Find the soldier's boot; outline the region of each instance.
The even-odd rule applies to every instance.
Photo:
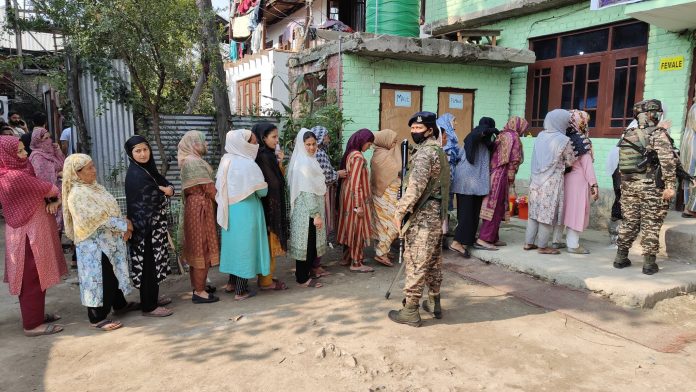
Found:
[[[647,275],[652,275],[658,272],[659,272],[659,268],[656,262],[656,256],[654,255],[644,255],[644,260],[642,270],[643,273]]]
[[[393,321],[397,323],[409,325],[415,327],[419,327],[421,324],[421,320],[417,304],[406,304],[402,309],[398,310],[392,310],[388,313],[388,317]]]
[[[442,312],[440,300],[440,294],[435,295],[429,294],[428,299],[422,302],[422,307],[424,311],[428,313],[433,314],[436,319],[442,319]]]
[[[614,260],[613,265],[615,268],[620,269],[631,266],[631,262],[628,258],[628,250],[620,249],[618,249]]]

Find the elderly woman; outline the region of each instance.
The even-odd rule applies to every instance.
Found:
[[[325,196],[325,220],[324,224],[328,235],[335,231],[336,221],[336,197],[338,181],[347,177],[347,171],[344,169],[336,171],[333,166],[328,152],[332,140],[329,134],[329,130],[322,126],[315,126],[310,131],[316,135],[318,147],[315,157],[322,169],[327,189]],[[321,258],[318,257],[313,266],[313,274],[320,277],[332,274],[324,269],[321,264]]]
[[[180,171],[182,186],[182,200],[183,204],[178,235],[182,249],[183,260],[188,264],[191,283],[193,288],[192,299],[193,304],[201,304],[218,302],[219,298],[213,294],[214,288],[206,284],[209,267],[219,265],[220,257],[214,206],[216,194],[212,167],[202,158],[207,152],[207,145],[203,133],[194,130],[186,133],[179,142],[177,158]]]
[[[134,286],[140,290],[141,309],[145,317],[167,317],[174,313],[164,306],[171,303],[171,298],[159,297],[159,285],[171,271],[168,259],[168,226],[166,210],[169,198],[174,194],[174,187],[158,171],[153,158],[150,144],[144,137],[137,135],[126,140],[125,147],[130,162],[125,181],[125,188],[127,207],[127,217],[132,222],[134,229],[130,240],[131,276]]]
[[[217,222],[222,228],[221,239],[222,245],[220,271],[230,274],[227,291],[235,293],[235,300],[243,300],[256,295],[248,290],[248,280],[259,275],[266,276],[270,275],[270,255],[267,230],[261,198],[267,195],[268,185],[265,181],[263,173],[255,161],[259,147],[255,136],[250,130],[240,129],[227,132],[225,146],[226,154],[222,157],[216,177],[217,200]]]
[[[514,185],[516,174],[523,161],[523,151],[520,137],[528,128],[528,121],[514,115],[507,123],[496,139],[490,163],[490,191],[483,201],[480,216],[482,222],[479,232],[478,244],[488,248],[507,245],[499,239],[499,230],[501,223],[506,216],[509,203],[508,202],[509,187]]]
[[[29,162],[23,143],[16,136],[0,136],[0,200],[6,225],[5,232],[5,265],[4,282],[8,283],[10,295],[18,295],[25,336],[36,336],[52,334],[63,331],[61,326],[51,323],[58,320],[60,316],[44,313],[46,289],[61,282],[61,276],[67,274],[67,268],[57,233],[56,221],[53,216],[59,208],[58,190],[56,185],[37,179]]]
[[[576,161],[571,165],[571,171],[564,175],[564,216],[563,223],[567,229],[567,253],[587,254],[591,253],[579,244],[580,234],[589,226],[590,208],[590,197],[596,201],[599,195],[597,181],[593,166],[593,157],[592,144],[589,138],[589,125],[590,116],[587,112],[576,110],[571,110],[570,127],[566,133],[570,140]],[[554,247],[563,247],[562,239],[562,226],[557,226],[554,235]]]
[[[348,141],[340,167],[341,170],[346,170],[348,174],[347,179],[341,182],[337,242],[344,245],[344,253],[341,265],[350,265],[350,271],[363,273],[375,271],[374,269],[363,264],[363,252],[371,237],[371,197],[367,167],[367,162],[363,154],[374,143],[374,135],[369,129],[361,129],[352,135]]]
[[[488,117],[482,117],[477,125],[465,139],[463,152],[460,161],[456,167],[451,191],[457,196],[457,216],[458,224],[455,232],[454,241],[450,244],[450,249],[460,253],[466,258],[470,257],[470,252],[472,247],[483,249],[495,249],[494,247],[477,245],[475,241],[478,228],[480,211],[483,199],[489,193],[490,185],[490,152],[494,144],[494,138],[498,131],[495,127],[495,121]]]
[[[562,224],[564,208],[564,173],[567,167],[571,166],[575,160],[572,143],[566,134],[566,130],[570,125],[570,113],[562,109],[555,109],[547,114],[544,123],[544,129],[536,138],[532,159],[531,171],[532,171],[529,189],[529,218],[527,224],[524,250],[538,249],[539,254],[560,254],[558,250],[548,246],[554,230],[554,226]]]
[[[124,295],[131,291],[129,277],[126,242],[131,236],[133,229],[131,222],[122,217],[117,201],[104,187],[96,182],[97,174],[91,158],[83,154],[72,154],[65,162],[62,189],[63,208],[66,236],[74,241],[76,245],[81,303],[88,308],[88,317],[92,326],[103,331],[111,331],[122,327],[122,322],[106,318],[112,310],[116,313],[122,313],[139,308],[139,304],[127,302]]]
[[[61,189],[60,177],[62,177],[63,165],[65,158],[58,144],[52,142],[51,136],[48,130],[42,127],[35,127],[31,135],[31,147],[32,153],[29,158],[38,179],[40,179],[55,185]],[[56,220],[59,231],[62,229],[63,219],[63,213],[59,210],[56,214]]]
[[[288,171],[288,179],[290,187],[291,217],[290,257],[296,260],[296,282],[302,287],[322,287],[322,283],[313,283],[311,271],[313,262],[327,251],[326,230],[324,223],[324,197],[326,190],[322,169],[315,157],[317,149],[317,136],[308,129],[302,128],[296,138],[295,145]]]
[[[389,128],[375,133],[374,151],[371,163],[371,187],[373,210],[373,235],[377,243],[375,247],[375,261],[389,267],[394,266],[388,256],[392,242],[398,237],[399,228],[395,226],[393,219],[398,201],[398,195],[400,184],[401,156],[396,133]]]

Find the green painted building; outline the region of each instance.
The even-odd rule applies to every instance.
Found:
[[[687,109],[694,95],[694,29],[696,25],[696,1],[658,0],[632,2],[621,0],[426,0],[421,34],[424,38],[362,34],[346,36],[290,58],[290,76],[322,73],[326,78],[326,85],[337,91],[345,116],[353,121],[344,129],[346,137],[361,128],[379,129],[392,128],[405,137],[409,134],[405,121],[409,113],[422,109],[440,113],[453,112],[457,118],[457,131],[463,136],[481,116],[493,117],[501,127],[511,115],[525,116],[535,127],[524,141],[526,156],[531,156],[534,134],[541,129],[545,112],[559,107],[584,109],[592,115],[591,133],[595,149],[595,167],[601,188],[611,188],[611,178],[604,170],[607,155],[630,120],[632,103],[645,98],[657,98],[665,103],[668,118],[673,121],[672,135],[679,143]],[[529,177],[528,161],[521,169],[518,179],[523,180]]]

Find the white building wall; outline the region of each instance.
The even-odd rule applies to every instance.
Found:
[[[273,41],[274,48],[278,48],[278,37],[284,34],[286,28],[290,25],[296,26],[304,24],[306,17],[306,9],[303,8],[287,16],[286,18],[268,27],[266,33],[266,41]],[[327,10],[327,4],[328,0],[317,0],[313,3],[312,10],[312,14],[313,26],[316,27],[324,23],[328,19]]]
[[[254,76],[261,75],[261,93],[260,104],[261,108],[266,108],[276,110],[284,114],[285,111],[281,103],[268,98],[272,96],[280,100],[285,104],[289,104],[289,94],[282,81],[288,82],[288,73],[287,62],[292,53],[275,50],[268,50],[255,55],[250,55],[228,67],[226,73],[230,103],[232,113],[236,113],[237,105],[237,82]],[[279,78],[273,79],[274,75],[278,75]],[[273,81],[273,87],[271,90],[271,83]]]

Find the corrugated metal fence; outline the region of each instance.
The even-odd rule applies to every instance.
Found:
[[[81,101],[87,129],[91,138],[92,148],[91,155],[97,168],[98,178],[101,183],[119,184],[123,182],[125,172],[122,168],[127,167],[123,146],[126,140],[135,133],[132,110],[127,106],[121,103],[104,100],[102,95],[99,91],[99,84],[87,71],[81,75],[80,82]],[[126,86],[130,86],[131,78],[127,68],[122,60],[113,60],[114,71],[124,82]],[[77,136],[73,134],[73,141],[77,140]]]

